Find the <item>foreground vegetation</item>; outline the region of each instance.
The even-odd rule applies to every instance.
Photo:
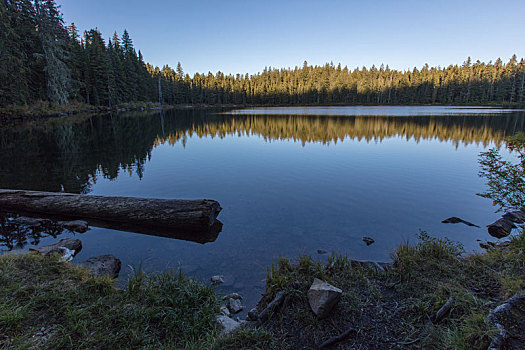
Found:
[[[403,244],[393,254],[393,268],[384,273],[367,268],[344,256],[331,256],[325,264],[303,255],[295,265],[285,258],[268,270],[267,288],[262,304],[271,301],[278,291],[285,291],[287,296],[284,304],[262,328],[245,328],[227,337],[221,337],[215,321],[219,302],[212,288],[203,286],[185,277],[179,272],[168,272],[150,277],[137,270],[123,289],[116,289],[110,279],[90,276],[86,271],[52,257],[43,257],[31,254],[0,256],[0,343],[9,348],[107,348],[266,349],[311,348],[349,328],[354,328],[355,332],[337,346],[341,348],[378,349],[416,347],[443,349],[485,349],[497,331],[487,320],[488,312],[510,296],[525,293],[525,235],[514,236],[508,243],[488,249],[486,253],[465,255],[460,245],[446,239],[435,239],[422,232],[416,244]],[[344,290],[342,300],[328,318],[320,320],[310,311],[306,293],[314,278],[322,279]],[[449,315],[441,322],[433,323],[428,320],[446,301],[451,295],[455,301]]]
[[[126,287],[122,290],[115,288],[111,279],[91,276],[87,271],[59,261],[56,257],[43,257],[32,254],[6,255],[0,257],[0,345],[11,348],[23,348],[34,347],[51,349],[64,348],[97,348],[101,349],[134,348],[184,348],[193,349],[208,348],[213,337],[216,333],[215,314],[218,309],[218,302],[213,289],[201,285],[185,277],[178,272],[168,272],[154,276],[145,276],[140,271],[131,276]]]
[[[277,105],[346,104],[463,104],[519,106],[525,104],[525,61],[514,56],[506,63],[499,59],[486,63],[468,59],[461,65],[451,65],[447,67],[423,67],[405,71],[393,70],[387,66],[355,68],[331,64],[312,66],[305,61],[301,67],[283,69],[265,68],[263,72],[253,75],[244,74],[226,75],[221,72],[190,75],[185,74],[180,63],[174,69],[166,65],[160,68],[147,63],[139,50],[135,49],[129,33],[125,30],[120,37],[116,32],[107,43],[98,29],[90,29],[81,34],[73,23],[66,27],[59,9],[54,0],[0,0],[0,107],[15,105],[30,105],[40,100],[66,105],[72,101],[91,105],[112,107],[122,103],[134,103],[138,101],[172,104],[256,104]]]

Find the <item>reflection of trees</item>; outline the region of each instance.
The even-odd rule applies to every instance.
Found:
[[[0,132],[0,188],[16,188],[54,191],[89,192],[91,184],[95,182],[99,175],[112,180],[122,171],[142,177],[146,161],[150,158],[153,147],[165,142],[172,144],[179,142],[184,145],[190,137],[225,137],[229,135],[258,135],[267,140],[295,140],[304,144],[310,142],[335,143],[346,138],[354,138],[370,141],[380,141],[385,138],[397,136],[415,140],[434,139],[462,144],[479,143],[486,145],[490,142],[500,143],[504,137],[525,129],[525,113],[512,113],[500,115],[383,117],[379,116],[281,116],[220,115],[206,110],[173,110],[162,114],[137,112],[118,115],[77,116],[69,118],[40,121],[7,128],[3,127]]]
[[[63,228],[54,222],[44,223],[37,226],[30,226],[18,224],[8,219],[13,216],[11,215],[0,213],[0,246],[3,246],[10,250],[23,248],[26,244],[38,245],[42,238],[50,236],[55,238],[63,232]]]
[[[457,145],[461,144],[480,143],[486,145],[490,142],[500,143],[505,137],[525,128],[525,114],[515,114],[505,115],[461,116],[421,116],[399,117],[365,116],[361,117],[347,116],[343,117],[323,116],[299,116],[295,115],[285,116],[276,115],[270,116],[246,116],[238,115],[234,117],[218,116],[211,116],[193,123],[191,127],[186,130],[176,127],[167,129],[172,130],[166,137],[158,138],[155,144],[165,142],[172,144],[180,142],[184,145],[188,137],[196,135],[200,137],[206,136],[219,137],[247,134],[259,135],[268,140],[289,140],[300,141],[304,144],[310,142],[335,143],[349,137],[369,141],[379,141],[389,137],[399,136],[418,141],[425,139],[436,139],[442,141],[452,141]]]

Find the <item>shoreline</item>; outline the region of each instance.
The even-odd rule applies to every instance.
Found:
[[[213,105],[203,104],[197,104],[163,105],[161,108],[157,103],[145,102],[126,103],[112,107],[87,105],[83,103],[72,103],[69,105],[56,105],[42,102],[31,106],[8,106],[0,109],[0,123],[20,122],[32,120],[68,117],[74,115],[85,113],[116,113],[134,111],[161,110],[180,109],[206,109],[211,108],[224,109],[231,108],[235,109],[242,108],[256,108],[265,107],[270,108],[274,107],[278,108],[289,107],[330,107],[328,106],[341,107],[376,106],[392,107],[395,106],[446,106],[511,109],[520,109],[524,107],[519,105],[483,104],[408,104],[399,105],[379,104],[300,104],[296,105],[282,104],[284,105],[276,104],[269,105],[263,104],[217,104]]]
[[[117,319],[123,318],[120,303],[133,300],[131,291],[143,288],[149,296],[149,303],[156,304],[180,288],[174,285],[186,285],[207,295],[206,311],[189,308],[187,312],[207,318],[206,325],[198,329],[198,340],[193,344],[197,348],[227,349],[232,348],[251,348],[286,349],[298,344],[310,349],[348,329],[355,329],[336,343],[343,348],[362,344],[369,348],[410,348],[427,347],[486,348],[499,334],[496,326],[488,321],[489,312],[512,296],[525,294],[525,271],[521,268],[525,262],[518,252],[525,250],[525,236],[521,233],[511,237],[510,242],[488,248],[484,253],[465,253],[457,242],[422,235],[416,244],[403,244],[392,253],[393,263],[378,270],[377,263],[359,263],[343,255],[330,255],[326,264],[307,255],[300,256],[295,264],[288,259],[281,259],[267,269],[266,288],[262,298],[254,309],[250,310],[248,320],[235,320],[236,330],[225,336],[214,320],[220,313],[221,297],[214,289],[184,276],[180,270],[167,271],[157,275],[146,275],[140,269],[132,271],[127,285],[118,290],[110,278],[90,276],[87,270],[62,262],[56,257],[42,257],[29,253],[0,255],[1,280],[0,301],[7,307],[2,311],[5,320],[0,322],[0,327],[6,329],[5,315],[15,316],[17,307],[36,306],[34,298],[56,298],[62,285],[76,289],[75,298],[86,291],[85,299],[94,285],[98,285],[97,298],[110,298]],[[62,313],[65,301],[72,312],[79,307],[83,310],[95,308],[96,301],[81,301],[81,307],[66,294],[59,298],[62,302],[43,305],[28,312],[32,317],[16,319],[16,327],[8,329],[6,336],[12,346],[31,345],[35,340],[35,334],[45,333],[43,347],[61,347],[61,337],[72,337],[78,346],[83,339],[77,339],[65,325],[49,324],[44,315]],[[318,319],[310,309],[306,293],[315,277],[343,290],[342,299],[326,318]],[[145,334],[134,335],[142,340],[136,345],[174,346],[178,341],[157,334],[151,339]],[[253,322],[253,313],[259,314],[280,294],[284,295],[280,306],[272,310],[269,318],[263,322]],[[98,327],[112,327],[103,321],[91,326],[88,319],[101,316],[91,311],[75,322],[86,322],[86,332],[104,332]],[[452,309],[438,322],[428,324],[428,318],[439,310],[450,297],[455,301]],[[107,344],[126,346],[123,338],[105,333]],[[179,308],[203,303],[192,295],[186,295]],[[145,326],[139,317],[131,326],[138,330]],[[169,293],[160,291],[167,286],[158,281],[170,284]],[[49,280],[55,280],[56,286],[49,289]],[[85,344],[96,345],[89,338]],[[66,327],[56,334],[56,328]],[[42,342],[42,336],[36,335],[37,340]],[[176,320],[172,326],[181,326]]]

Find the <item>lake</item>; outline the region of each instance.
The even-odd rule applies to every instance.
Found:
[[[131,265],[152,272],[178,267],[189,275],[208,284],[211,275],[225,275],[225,284],[219,287],[220,292],[238,292],[245,296],[245,305],[253,306],[264,289],[266,268],[280,256],[295,259],[302,254],[310,254],[322,260],[327,258],[317,249],[349,255],[355,259],[389,261],[391,252],[404,241],[415,242],[421,229],[433,236],[449,238],[463,243],[467,251],[479,251],[478,240],[490,239],[484,227],[499,217],[490,201],[475,195],[485,190],[484,180],[478,177],[478,154],[490,148],[503,146],[503,138],[525,129],[525,112],[503,109],[425,106],[421,107],[317,107],[257,108],[241,110],[188,109],[77,116],[20,123],[0,128],[0,188],[24,189],[112,195],[188,199],[208,198],[218,200],[223,208],[218,218],[224,223],[222,231],[214,241],[205,244],[94,227],[84,234],[63,233],[59,238],[78,237],[84,244],[76,261],[102,254],[112,254],[123,260],[121,279],[125,279]],[[58,239],[51,237],[2,237],[1,250],[25,250],[32,246],[50,244]],[[481,227],[440,223],[444,218],[458,216]],[[376,242],[368,247],[362,240],[363,236],[372,237]],[[503,147],[501,151],[506,158],[514,159]]]

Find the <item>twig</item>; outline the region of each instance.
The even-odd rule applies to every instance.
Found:
[[[268,305],[258,316],[259,322],[261,324],[267,321],[271,313],[275,312],[277,308],[281,305],[284,300],[286,295],[284,291],[279,291],[276,296]]]
[[[446,303],[434,314],[430,317],[430,319],[433,323],[437,323],[441,321],[448,313],[452,307],[454,302],[454,297],[450,296]]]
[[[327,340],[320,345],[319,348],[322,349],[341,341],[348,337],[352,332],[357,332],[358,330],[354,328],[349,328],[349,329],[342,333]]]

